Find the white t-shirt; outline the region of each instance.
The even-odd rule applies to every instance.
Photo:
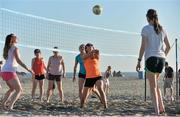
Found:
[[[141,35],[146,37],[147,41],[147,43],[145,47],[145,60],[146,60],[150,57],[152,56],[165,58],[164,40],[165,37],[167,36],[164,30],[162,31],[160,32],[162,33],[157,34],[154,29],[154,26],[149,24],[149,25],[144,26],[142,30]]]
[[[12,46],[9,50],[8,53],[8,57],[3,67],[2,68],[1,72],[16,72],[17,70],[18,65],[16,60],[15,57],[15,52],[16,46]]]

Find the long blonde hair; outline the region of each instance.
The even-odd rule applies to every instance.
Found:
[[[8,57],[8,52],[11,47],[11,40],[14,35],[15,34],[10,34],[6,36],[4,47],[3,52],[3,56],[6,61]]]

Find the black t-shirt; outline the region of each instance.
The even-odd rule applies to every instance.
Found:
[[[168,78],[173,78],[173,71],[172,67],[166,67],[165,70],[165,77]]]

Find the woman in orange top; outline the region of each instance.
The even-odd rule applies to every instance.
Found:
[[[107,102],[105,93],[103,89],[103,82],[100,70],[99,54],[99,50],[94,49],[93,45],[89,43],[88,44],[87,43],[85,47],[86,51],[86,54],[83,56],[84,64],[86,71],[86,79],[83,91],[81,102],[81,108],[85,107],[84,106],[84,103],[87,102],[87,97],[88,99],[89,93],[90,95],[93,89],[95,85],[97,89],[100,94],[100,101],[104,104],[104,108],[107,108]]]
[[[44,88],[44,84],[45,74],[46,68],[43,58],[41,56],[41,51],[39,49],[35,49],[34,52],[34,53],[36,57],[32,59],[32,69],[34,73],[35,77],[34,75],[33,81],[32,94],[32,100],[34,100],[35,91],[37,86],[37,83],[39,83],[40,93],[40,100],[43,101]]]

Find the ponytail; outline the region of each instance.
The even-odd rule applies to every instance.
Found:
[[[162,27],[159,23],[158,18],[156,11],[157,10],[151,9],[149,9],[146,15],[149,19],[150,20],[154,21],[153,22],[154,32],[155,30],[156,34],[158,34],[162,31]]]
[[[6,36],[5,45],[4,46],[3,53],[3,57],[6,61],[8,57],[8,52],[11,47],[11,43],[10,45],[11,41],[11,39],[14,35],[14,34],[10,34]]]
[[[162,26],[159,24],[157,15],[155,15],[154,18],[154,23],[153,21],[154,25],[154,31],[157,33],[155,34],[159,34],[162,30]]]

